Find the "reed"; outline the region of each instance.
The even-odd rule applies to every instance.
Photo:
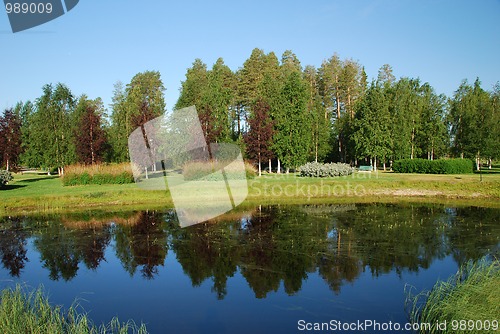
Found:
[[[131,165],[128,163],[124,163],[120,164],[105,164],[83,165],[79,164],[66,167],[62,180],[64,186],[96,184],[120,184],[133,183],[134,181]]]
[[[411,319],[413,323],[427,323],[431,325],[430,330],[420,331],[420,333],[497,333],[499,328],[498,324],[500,312],[500,262],[497,258],[492,261],[483,260],[476,262],[470,262],[460,268],[456,274],[446,281],[438,281],[430,291],[425,291],[415,296],[408,295],[407,301],[411,307]],[[447,324],[446,329],[440,328],[436,324],[442,324],[445,320]],[[488,331],[485,326],[490,326]]]
[[[115,316],[108,324],[103,324],[96,326],[89,318],[85,312],[79,311],[80,307],[77,305],[71,306],[68,310],[64,311],[60,306],[52,306],[41,287],[33,291],[29,291],[18,284],[15,288],[9,288],[5,289],[1,292],[0,313],[0,332],[5,333],[24,333],[55,334],[64,333],[79,334],[116,333],[120,334],[133,333],[142,334],[147,332],[145,325],[137,326],[132,320],[122,324]]]

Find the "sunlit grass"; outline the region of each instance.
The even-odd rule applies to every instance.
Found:
[[[411,315],[411,321],[421,323],[428,323],[432,325],[431,331],[420,331],[424,333],[492,333],[497,331],[478,330],[477,321],[481,321],[484,325],[486,320],[492,321],[496,320],[498,325],[500,310],[500,261],[497,259],[491,262],[481,261],[474,263],[470,262],[461,268],[457,273],[447,281],[441,281],[435,284],[432,290],[410,298],[412,308]],[[447,330],[443,331],[437,328],[435,324],[447,321]],[[460,321],[467,321],[460,330]],[[426,300],[422,306],[422,299]]]
[[[76,305],[71,307],[67,310],[63,310],[60,306],[55,306],[51,305],[42,288],[39,288],[34,291],[28,291],[17,284],[14,289],[9,288],[5,289],[1,292],[0,312],[0,332],[5,333],[29,333],[50,334],[69,333],[73,334],[116,333],[120,334],[131,333],[147,333],[145,325],[137,326],[132,320],[122,324],[115,316],[108,324],[95,325],[84,312],[79,311],[80,307]]]
[[[494,207],[500,207],[500,174],[483,175],[481,182],[479,174],[452,175],[399,174],[379,171],[370,173],[358,173],[345,177],[315,179],[300,177],[294,174],[268,174],[248,180],[249,192],[244,205],[253,206],[262,204],[355,203],[378,202],[425,202],[425,201]],[[84,185],[65,187],[57,176],[39,175],[35,173],[14,174],[14,180],[0,191],[0,214],[31,212],[59,212],[78,211],[90,209],[124,210],[147,209],[163,209],[172,208],[173,204],[168,190],[147,190],[139,188],[135,183],[123,184]]]

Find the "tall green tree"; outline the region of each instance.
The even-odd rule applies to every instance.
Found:
[[[307,88],[299,72],[292,72],[287,77],[281,92],[283,103],[283,108],[281,113],[276,118],[277,131],[273,139],[273,150],[277,156],[284,164],[288,172],[291,167],[297,167],[303,164],[307,161],[310,150],[311,137],[310,128],[310,119],[307,110]]]
[[[421,124],[417,133],[417,142],[419,146],[419,150],[427,159],[432,160],[437,156],[442,156],[446,154],[449,145],[448,132],[446,126],[445,112],[446,98],[444,95],[437,95],[432,87],[426,82],[421,88],[422,107],[420,120]]]
[[[358,102],[356,106],[356,117],[354,123],[354,130],[353,137],[358,158],[368,158],[376,171],[378,159],[383,161],[385,167],[386,158],[390,155],[392,143],[389,135],[391,120],[389,109],[389,100],[381,84],[372,82],[366,93],[365,97]]]
[[[187,70],[186,75],[186,79],[181,83],[180,94],[177,102],[174,109],[180,109],[194,105],[198,107],[202,104],[202,100],[205,88],[208,82],[208,73],[206,64],[201,61],[201,59],[195,59],[191,67]]]
[[[137,74],[132,78],[130,83],[124,89],[121,83],[116,83],[112,101],[112,113],[111,117],[112,123],[110,131],[113,154],[113,160],[120,162],[129,161],[128,140],[129,135],[138,127],[142,126],[149,121],[165,113],[166,107],[164,96],[165,89],[159,71],[146,71]]]
[[[230,111],[234,96],[233,87],[233,73],[224,63],[223,59],[219,58],[207,74],[207,85],[204,87],[201,98],[201,103],[197,108],[203,131],[206,139],[208,143],[217,142],[228,142],[231,138]]]
[[[390,108],[392,128],[389,134],[392,138],[393,146],[393,159],[411,158],[412,159],[419,155],[419,148],[417,145],[417,133],[421,124],[422,103],[421,94],[421,87],[419,79],[405,78],[401,78],[394,85],[390,86],[386,84],[384,86],[391,96]]]
[[[311,155],[315,162],[321,161],[329,154],[331,149],[330,144],[331,132],[330,121],[328,117],[328,113],[322,102],[319,92],[317,70],[312,66],[309,65],[304,68],[304,78],[307,85],[307,92],[308,96],[307,107],[311,122],[311,136],[312,140],[311,151]]]
[[[36,102],[36,110],[30,118],[30,141],[32,144],[36,142],[30,155],[34,161],[40,161],[42,167],[53,168],[57,168],[59,175],[63,175],[65,166],[72,163],[76,160],[75,148],[72,128],[72,115],[75,104],[75,99],[68,87],[63,84],[59,83],[55,86],[48,84],[43,87],[43,95]],[[33,155],[37,156],[35,159]]]
[[[124,86],[122,82],[118,81],[114,85],[111,107],[111,125],[108,131],[108,135],[111,148],[111,156],[110,160],[114,162],[123,162],[128,160],[128,136],[133,130],[131,126],[130,118],[127,112],[125,101],[126,97]]]
[[[455,155],[476,159],[479,167],[480,158],[491,158],[498,155],[498,125],[499,119],[498,112],[498,92],[489,93],[481,88],[479,79],[476,79],[473,86],[469,85],[465,79],[450,101],[450,111],[452,143],[453,151]]]

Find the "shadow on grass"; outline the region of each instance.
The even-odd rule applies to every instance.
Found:
[[[26,182],[28,183],[40,181],[52,179],[57,178],[59,178],[59,176],[55,175],[51,176],[40,177],[27,179],[25,179],[17,180],[16,182],[22,183]]]
[[[13,184],[11,185],[5,185],[1,187],[0,186],[0,191],[5,191],[12,190],[20,188],[26,187],[26,185]]]

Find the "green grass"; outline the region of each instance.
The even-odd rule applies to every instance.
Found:
[[[77,310],[81,307],[75,306],[70,307],[67,311],[63,311],[61,307],[51,305],[42,288],[30,292],[23,289],[20,285],[16,285],[15,289],[8,288],[1,291],[0,314],[0,333],[29,333],[50,334],[69,333],[73,334],[86,333],[90,334],[97,333],[117,333],[121,334],[130,333],[147,333],[146,327],[142,324],[139,328],[131,321],[122,324],[117,318],[113,318],[109,324],[97,326],[93,323],[85,313]]]
[[[500,261],[496,258],[493,262],[481,261],[474,263],[469,263],[461,268],[457,273],[447,281],[439,281],[430,292],[424,292],[414,297],[410,297],[412,307],[411,318],[414,323],[427,323],[432,325],[430,330],[421,331],[421,333],[496,333],[500,332],[498,324],[500,313]],[[486,320],[495,321],[497,330],[483,330],[479,330],[479,326],[486,326]],[[447,324],[446,330],[440,330],[436,325],[438,321],[441,325],[445,320]],[[420,303],[421,299],[425,299],[425,303],[421,307]]]
[[[482,175],[482,182],[478,174],[449,175],[405,174],[374,172],[370,173],[356,173],[347,177],[325,178],[305,178],[290,174],[264,174],[248,181],[249,193],[244,205],[251,206],[263,204],[354,203],[375,202],[437,202],[479,206],[500,207],[500,174],[492,173]],[[84,185],[74,186],[63,186],[61,180],[56,176],[39,175],[35,173],[14,174],[14,180],[0,190],[0,215],[39,212],[71,212],[102,209],[111,210],[160,209],[171,208],[173,204],[168,191],[155,190],[151,191],[141,189],[135,184]]]

